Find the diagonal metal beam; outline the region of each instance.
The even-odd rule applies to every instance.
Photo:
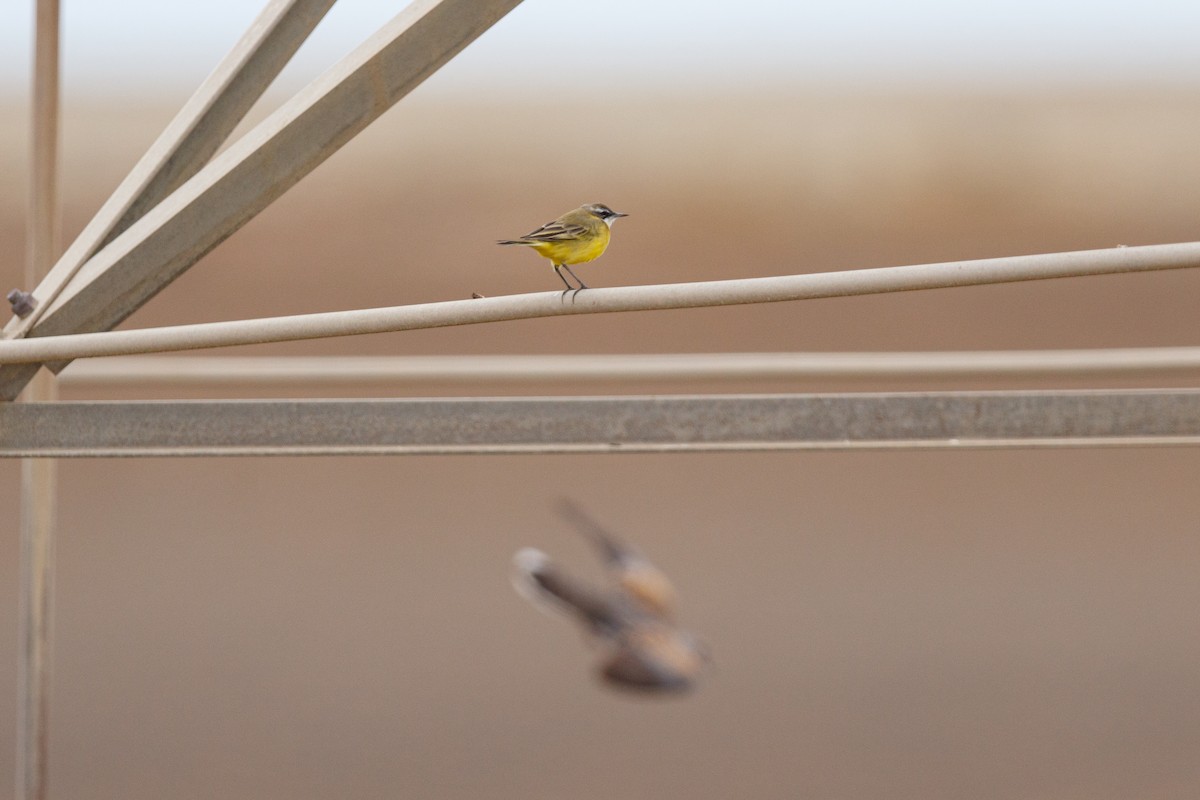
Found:
[[[812,449],[1200,444],[1200,389],[793,395],[743,395],[586,398],[195,401],[92,402],[0,405],[0,457],[291,455],[490,453],[605,453]]]
[[[115,326],[204,255],[257,214],[512,9],[521,0],[414,0],[392,21],[218,157],[89,260],[28,335],[39,336],[106,330]],[[36,369],[35,365],[0,368],[0,398],[12,399]],[[66,365],[62,362],[50,365],[56,372]]]
[[[93,255],[202,168],[240,122],[332,6],[335,0],[270,0],[248,30],[181,109],[33,292],[39,303],[26,318],[13,317],[3,330],[3,338],[21,338],[31,329],[83,265]]]

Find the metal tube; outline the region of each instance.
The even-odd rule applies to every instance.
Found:
[[[24,800],[44,800],[47,796],[50,686],[52,658],[52,615],[54,572],[54,536],[56,493],[56,463],[46,457],[22,461],[20,604],[18,660],[19,677],[16,796]],[[28,285],[35,285],[52,265],[58,246],[60,220],[57,178],[59,159],[59,0],[37,0],[33,75],[32,166],[28,228],[29,238],[26,277]],[[24,396],[27,401],[52,404],[57,395],[54,376],[43,369],[30,383]]]
[[[339,356],[285,357],[132,356],[78,360],[60,375],[60,385],[72,387],[107,386],[146,383],[204,385],[444,383],[553,382],[687,381],[828,380],[1109,377],[1120,378],[1158,376],[1200,377],[1200,347],[1019,351],[644,354],[562,355]]]
[[[0,342],[0,364],[11,365],[88,357],[174,351],[464,325],[499,321],[580,314],[736,305],[1004,283],[1045,279],[1200,267],[1200,242],[1193,242],[919,265],[732,280],[585,290],[577,293],[549,292],[424,304],[134,330],[59,335]]]

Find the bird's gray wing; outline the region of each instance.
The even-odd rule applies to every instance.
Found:
[[[573,224],[565,224],[554,220],[521,237],[524,240],[544,242],[567,241],[576,239],[586,234],[587,230],[584,226]]]

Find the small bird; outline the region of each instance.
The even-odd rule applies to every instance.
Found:
[[[675,589],[664,573],[637,550],[624,543],[603,529],[574,503],[562,501],[559,512],[596,546],[617,586],[606,590],[591,587],[564,573],[544,553],[533,548],[522,548],[514,557],[514,585],[519,593],[541,608],[565,613],[579,620],[603,652],[599,669],[601,678],[616,688],[653,693],[683,693],[693,688],[702,669],[709,661],[705,648],[695,637],[675,626]]]
[[[570,265],[592,261],[604,253],[610,241],[612,224],[617,219],[629,215],[614,211],[604,204],[596,203],[581,206],[517,239],[497,241],[498,245],[516,245],[532,247],[538,254],[551,261],[556,273],[567,287],[566,291],[589,288],[570,270]],[[562,273],[563,268],[579,283],[578,287],[573,286]]]

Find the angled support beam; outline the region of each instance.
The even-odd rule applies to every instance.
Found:
[[[457,453],[609,453],[753,450],[1200,444],[1200,389],[1048,392],[990,392],[883,394],[676,396],[597,398],[325,400],[104,402],[0,405],[0,457],[45,456],[406,455]]]
[[[243,37],[201,85],[36,288],[37,307],[25,318],[13,317],[4,328],[3,338],[21,338],[33,327],[87,260],[203,167],[265,91],[336,0],[270,0]]]
[[[414,0],[391,22],[218,157],[89,260],[28,335],[32,337],[105,330],[115,326],[204,255],[261,211],[513,8],[521,0]],[[0,398],[12,399],[36,369],[36,365],[0,368]],[[57,372],[66,362],[49,365]]]

